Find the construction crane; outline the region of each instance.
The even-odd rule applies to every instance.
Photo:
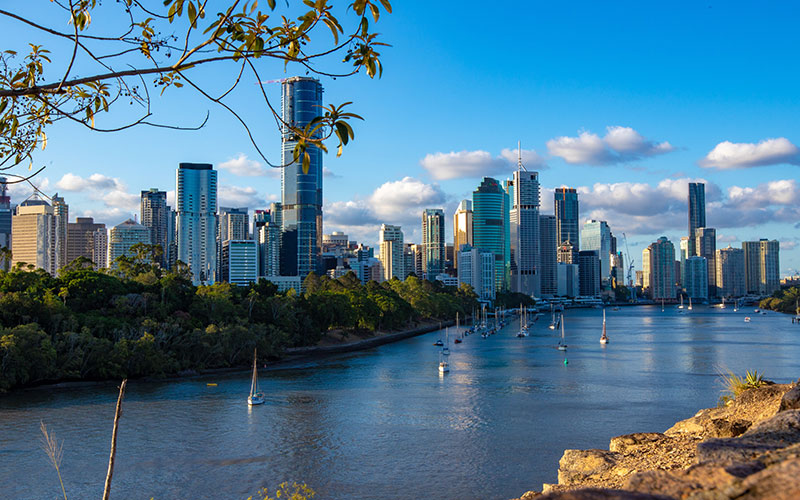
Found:
[[[635,290],[633,278],[634,268],[634,261],[631,257],[629,251],[627,239],[625,233],[622,233],[623,238],[625,245],[626,258],[628,263],[627,272],[628,285],[631,291],[631,300],[633,301],[635,298]]]

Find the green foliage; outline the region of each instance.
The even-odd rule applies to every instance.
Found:
[[[725,393],[720,400],[724,403],[737,397],[743,392],[748,389],[760,387],[768,383],[763,378],[763,372],[761,375],[755,370],[751,372],[748,370],[744,377],[737,375],[730,371],[726,374],[722,375],[722,381]]]
[[[269,494],[268,490],[265,488],[261,490],[257,496],[253,497],[248,497],[248,500],[311,500],[315,495],[315,491],[304,483],[300,483],[293,482],[290,486],[288,482],[280,484],[272,497]]]
[[[759,306],[763,309],[767,309],[790,314],[800,314],[800,288],[796,287],[791,287],[791,288],[779,290],[774,293],[772,297],[766,298],[760,301]]]

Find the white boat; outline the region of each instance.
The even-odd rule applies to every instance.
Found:
[[[662,297],[661,304],[661,312],[664,312],[665,308],[664,310],[664,300]]]
[[[739,308],[738,307],[738,300],[737,298],[734,302],[734,312],[737,312]]]
[[[249,405],[257,405],[265,403],[265,397],[263,393],[259,390],[258,386],[257,363],[257,356],[255,348],[254,352],[253,371],[252,376],[250,393],[247,400]]]
[[[527,309],[523,309],[522,303],[520,306],[520,331],[515,335],[519,338],[526,337],[528,336],[528,326],[527,313]]]
[[[684,309],[683,299],[683,295],[681,293],[680,298],[680,306],[679,304],[678,309]]]
[[[745,323],[749,323],[751,322],[751,318],[748,316],[749,317],[745,317],[744,320]]]
[[[445,373],[450,371],[449,366],[449,364],[446,359],[447,359],[443,352],[440,352],[440,357],[438,369],[440,373]]]
[[[446,328],[446,333],[445,338],[444,345],[441,351],[443,355],[447,356],[450,354],[449,345],[449,328],[450,327]]]
[[[559,320],[561,327],[561,338],[558,345],[558,350],[565,351],[567,350],[567,346],[565,342],[564,325],[564,321],[563,314],[562,314]]]
[[[607,344],[609,340],[607,335],[606,328],[606,324],[605,309],[603,309],[603,315],[602,334],[600,340],[601,345],[602,344]]]

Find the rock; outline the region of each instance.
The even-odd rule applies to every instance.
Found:
[[[683,470],[669,471],[649,471],[636,474],[629,479],[624,488],[643,493],[656,494],[662,494],[677,498],[697,497],[700,492],[719,492],[737,484],[741,479],[762,469],[763,465],[757,464],[727,468],[712,464],[699,464]],[[717,493],[704,495],[709,498],[713,498]]]
[[[546,494],[536,498],[539,500],[674,500],[667,496],[648,494],[621,490],[607,489],[587,488],[587,489],[557,492]]]
[[[559,462],[558,481],[559,485],[566,485],[575,484],[590,480],[598,480],[605,473],[615,466],[619,458],[619,453],[596,449],[588,450],[565,450],[564,454]]]
[[[793,409],[800,409],[800,385],[795,385],[794,387],[784,394],[781,400],[779,411],[780,412]]]
[[[532,500],[536,498],[539,498],[542,494],[541,492],[533,491],[529,491],[525,493],[519,498],[513,500]]]
[[[786,410],[752,427],[738,438],[709,439],[697,444],[697,459],[698,463],[709,462],[716,462],[722,465],[729,465],[735,463],[748,462],[767,452],[784,448],[796,443],[800,443],[800,410]]]
[[[800,474],[800,459],[791,459],[774,466],[770,467],[748,477],[742,482],[741,487],[744,491],[735,498],[739,500],[768,499],[773,500],[795,500],[800,498],[800,482],[798,478]]]
[[[615,437],[611,439],[609,446],[609,450],[613,452],[622,453],[633,450],[644,444],[649,444],[663,440],[667,437],[661,433],[635,433]]]

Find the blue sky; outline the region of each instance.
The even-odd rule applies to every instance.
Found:
[[[522,142],[526,167],[540,171],[543,213],[552,213],[552,188],[564,185],[579,188],[582,217],[606,219],[616,235],[625,232],[638,269],[642,248],[664,234],[676,243],[686,233],[686,183],[690,178],[707,180],[708,224],[718,228],[718,248],[761,237],[781,239],[781,274],[794,274],[800,266],[800,135],[797,130],[800,32],[795,29],[800,7],[793,2],[674,2],[652,6],[642,2],[546,2],[405,2],[395,2],[393,15],[383,16],[377,28],[392,46],[383,52],[384,78],[323,79],[326,103],[351,101],[367,121],[355,124],[356,140],[341,157],[325,156],[325,231],[342,230],[361,242],[376,243],[379,223],[402,224],[408,241],[418,241],[421,209],[442,206],[449,215],[485,174],[502,179],[512,174],[517,140]],[[185,88],[169,90],[152,104],[159,121],[186,125],[199,122],[210,111],[209,125],[194,133],[141,128],[115,134],[99,134],[61,123],[50,129],[48,149],[36,154],[36,164],[48,165],[41,182],[48,192],[61,191],[75,215],[90,215],[112,225],[138,211],[138,190],[156,187],[174,191],[176,166],[181,161],[209,161],[220,169],[220,203],[259,209],[280,196],[280,179],[265,167],[238,124],[226,113]],[[251,80],[227,101],[245,116],[271,161],[279,160],[279,136]],[[222,88],[234,76],[215,68],[197,76],[213,88]],[[5,40],[25,40],[22,30],[0,18]],[[285,78],[282,65],[263,65],[262,79]],[[273,102],[279,103],[279,85],[271,85]],[[53,40],[41,40],[55,51],[60,48]],[[125,117],[100,118],[111,124]],[[56,25],[64,21],[42,14]],[[18,187],[14,202],[26,193]]]

